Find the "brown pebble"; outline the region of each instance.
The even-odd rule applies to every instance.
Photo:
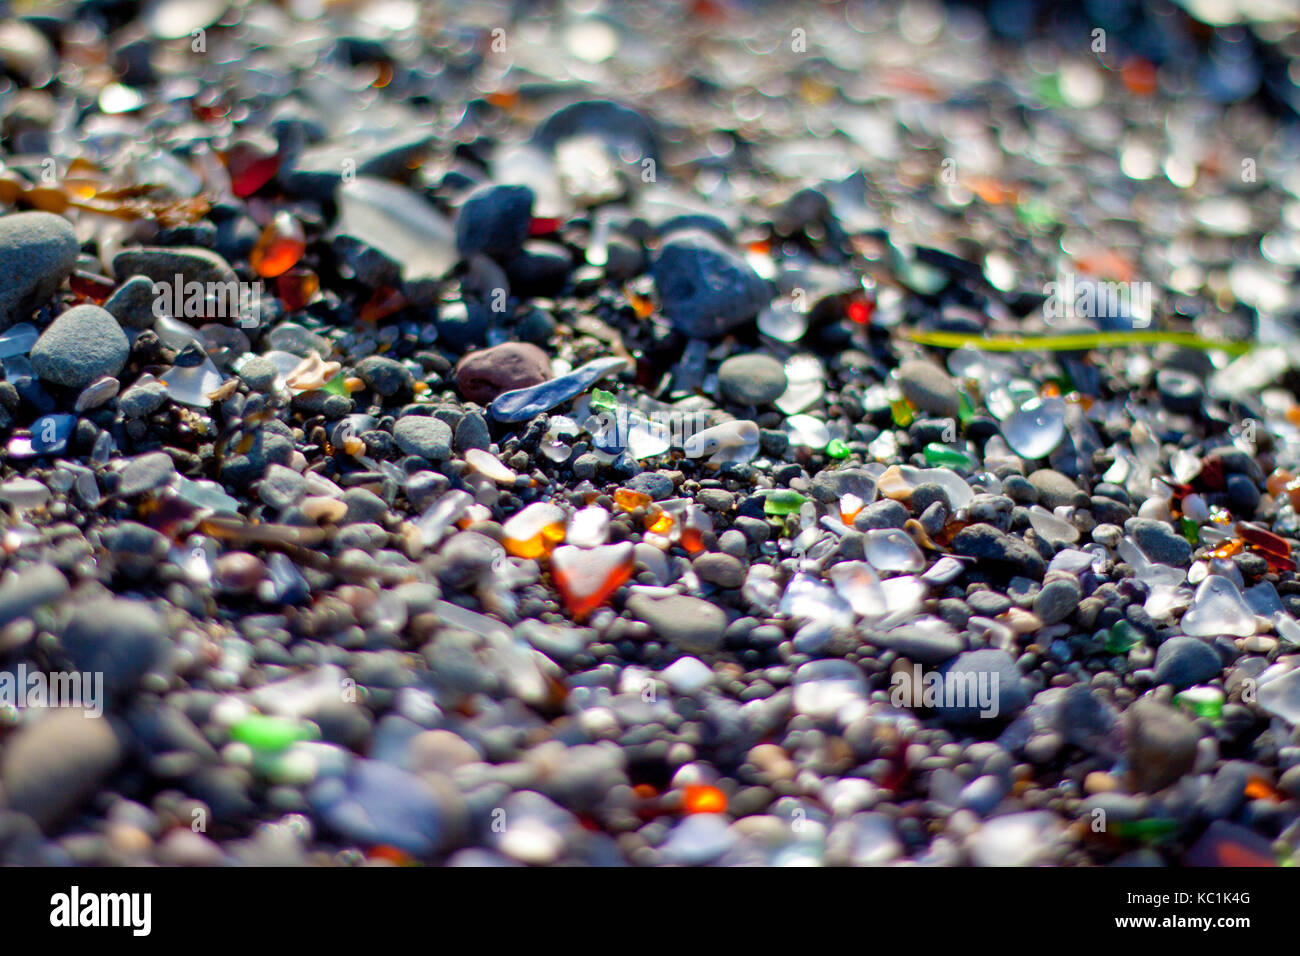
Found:
[[[259,558],[247,552],[232,552],[221,556],[216,563],[216,581],[225,590],[237,593],[245,593],[253,590],[265,578],[267,570],[265,565]]]
[[[485,406],[504,392],[536,385],[549,380],[552,376],[550,361],[545,352],[536,346],[528,343],[511,342],[490,348],[467,353],[457,364],[455,372],[457,389],[463,398]]]

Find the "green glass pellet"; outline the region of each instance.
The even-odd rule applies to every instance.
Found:
[[[1018,216],[1023,223],[1034,228],[1045,228],[1050,226],[1057,220],[1048,205],[1040,199],[1030,199],[1018,205],[1016,211]]]
[[[1177,820],[1165,818],[1149,818],[1135,821],[1118,821],[1113,824],[1116,833],[1123,838],[1150,840],[1160,840],[1176,833],[1180,827]]]
[[[1140,642],[1140,635],[1132,625],[1125,621],[1118,621],[1109,629],[1105,645],[1107,652],[1114,654],[1127,653]]]
[[[311,739],[313,735],[308,727],[301,722],[267,715],[251,714],[237,721],[230,729],[231,739],[243,743],[258,751],[277,751],[286,749],[296,742]]]
[[[976,464],[973,457],[965,452],[953,446],[936,442],[932,442],[924,446],[923,452],[927,462],[931,465],[949,467],[954,466],[972,470]]]
[[[593,389],[591,395],[590,404],[592,408],[604,411],[611,411],[617,406],[616,398],[613,393],[599,389]]]
[[[1054,74],[1047,74],[1040,77],[1034,84],[1034,91],[1040,98],[1046,106],[1056,108],[1064,106],[1065,102],[1060,91],[1060,84],[1058,76]]]
[[[1183,535],[1194,548],[1199,545],[1200,534],[1199,527],[1195,521],[1187,517],[1183,517],[1181,520]]]
[[[826,449],[827,454],[832,458],[841,459],[849,457],[850,451],[847,443],[840,439],[832,439]]]
[[[347,398],[350,394],[346,386],[346,377],[342,372],[330,380],[323,386],[322,390],[331,394],[339,395]]]
[[[809,500],[801,494],[792,490],[785,489],[772,492],[765,496],[764,505],[764,512],[769,515],[787,515],[797,513],[804,503]]]
[[[976,413],[974,406],[970,398],[962,388],[958,390],[959,407],[958,418],[964,424],[969,423]]]
[[[1221,719],[1224,701],[1223,693],[1211,688],[1199,691],[1189,690],[1174,695],[1173,699],[1174,703],[1198,717],[1216,721]]]

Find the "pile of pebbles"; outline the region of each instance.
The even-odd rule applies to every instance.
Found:
[[[0,548],[0,674],[96,674],[103,714],[0,700],[0,862],[23,864],[1147,865],[1293,864],[1300,839],[1300,422],[1295,271],[1300,262],[1295,23],[1201,22],[1166,2],[1115,23],[926,3],[754,7],[658,2],[539,11],[504,4],[159,2],[146,7],[94,2],[51,4],[0,26]],[[1009,336],[1092,335],[1068,346],[1016,347]],[[1058,312],[1051,292],[1067,286],[1095,305]]]

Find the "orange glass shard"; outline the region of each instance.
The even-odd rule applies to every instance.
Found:
[[[640,508],[644,508],[650,505],[653,500],[649,495],[624,488],[619,488],[614,493],[613,497],[618,506],[628,513]]]
[[[1283,796],[1267,780],[1258,776],[1252,776],[1246,785],[1243,792],[1250,799],[1264,799],[1273,802],[1282,802]]]
[[[386,862],[398,866],[407,866],[412,865],[413,861],[411,857],[399,848],[385,845],[381,845],[370,848],[369,859]]]
[[[1233,539],[1214,549],[1210,553],[1213,558],[1228,558],[1240,552],[1244,546],[1244,542],[1238,539]]]
[[[727,810],[727,802],[726,795],[716,787],[705,785],[689,785],[684,788],[683,806],[686,812],[691,814],[708,813],[712,814],[723,813]]]
[[[109,298],[114,290],[114,283],[112,279],[87,272],[78,270],[72,274],[69,280],[69,285],[73,293],[82,298],[101,304]]]
[[[869,323],[875,309],[875,305],[873,301],[861,298],[853,298],[849,301],[846,311],[849,319],[859,325],[865,325]]]
[[[506,522],[503,528],[505,549],[513,556],[528,559],[536,559],[550,554],[558,544],[564,540],[565,530],[565,513],[559,506],[546,502],[537,502],[525,508]]]
[[[361,321],[375,323],[401,310],[407,303],[404,297],[398,290],[386,286],[382,286],[374,291],[370,298],[362,307],[360,314]]]
[[[662,512],[657,516],[653,517],[649,515],[646,516],[646,530],[658,534],[666,534],[670,532],[674,524],[673,517],[666,512]]]
[[[315,297],[320,287],[319,277],[311,270],[304,268],[292,268],[277,277],[276,284],[277,291],[286,308],[292,312],[305,308]]]
[[[267,224],[249,257],[250,266],[262,277],[269,278],[280,276],[296,265],[301,260],[306,248],[303,229],[296,219],[285,210],[276,213],[271,222]]]
[[[1126,61],[1121,69],[1121,76],[1124,83],[1129,92],[1136,96],[1149,96],[1155,93],[1157,86],[1157,69],[1150,61],[1140,57],[1133,57]]]
[[[692,505],[687,507],[682,524],[679,543],[689,553],[693,555],[698,554],[706,549],[704,535],[713,531],[711,519],[701,508]]]
[[[653,313],[654,309],[653,302],[648,298],[631,292],[628,297],[631,304],[638,318],[643,319],[647,318]]]
[[[1254,549],[1262,554],[1273,571],[1296,570],[1296,564],[1291,552],[1291,546],[1283,537],[1247,522],[1238,522],[1235,529],[1237,534]]]
[[[618,589],[631,578],[634,568],[632,542],[626,541],[616,544],[584,549],[569,545],[556,548],[551,557],[551,566],[553,579],[569,612],[575,621],[582,622],[595,610],[607,602]]]
[[[251,196],[268,183],[276,174],[280,165],[280,159],[277,153],[265,152],[256,145],[248,142],[236,142],[224,157],[231,180],[231,189],[237,197],[244,198]]]
[[[972,177],[966,184],[970,191],[986,203],[992,205],[999,205],[1018,202],[1020,195],[1019,191],[996,180],[988,177]]]

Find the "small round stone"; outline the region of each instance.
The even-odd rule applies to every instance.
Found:
[[[430,460],[441,461],[451,457],[453,436],[452,429],[445,423],[431,416],[407,415],[398,420],[393,429],[393,437],[400,450],[408,455],[417,455]]]
[[[957,418],[960,408],[958,389],[946,371],[934,363],[924,360],[909,360],[901,364],[896,372],[899,386],[907,400],[922,410],[940,417]]]
[[[726,626],[726,615],[720,607],[699,598],[681,595],[657,599],[635,594],[626,602],[629,614],[649,625],[656,635],[666,642],[691,653],[708,653],[720,647]]]
[[[1042,621],[1044,625],[1051,625],[1064,620],[1070,616],[1078,605],[1082,595],[1078,582],[1072,579],[1060,578],[1046,583],[1035,597],[1033,603],[1033,611]]]
[[[784,366],[772,357],[756,353],[731,357],[722,363],[718,370],[718,383],[724,395],[731,401],[740,405],[765,405],[774,401],[786,390],[787,380]]]
[[[127,337],[115,318],[102,308],[92,305],[81,305],[68,310],[54,320],[33,346],[30,356],[32,366],[42,380],[70,388],[83,388],[103,376],[117,376],[125,366],[130,350]]]
[[[1202,639],[1190,636],[1175,636],[1163,642],[1157,652],[1155,662],[1155,675],[1158,683],[1171,685],[1179,690],[1208,681],[1217,676],[1222,668],[1222,662],[1217,652]]]
[[[693,567],[699,579],[724,588],[739,588],[745,582],[746,568],[743,562],[730,554],[718,553],[710,553],[701,556],[693,562]]]
[[[455,374],[457,391],[466,399],[486,406],[504,392],[540,384],[550,379],[552,372],[549,358],[543,350],[529,343],[510,342],[490,348],[467,353],[457,364]]]
[[[1037,502],[1049,510],[1064,506],[1075,507],[1087,507],[1088,497],[1071,479],[1057,471],[1050,469],[1040,469],[1029,474],[1028,480],[1037,492]]]

